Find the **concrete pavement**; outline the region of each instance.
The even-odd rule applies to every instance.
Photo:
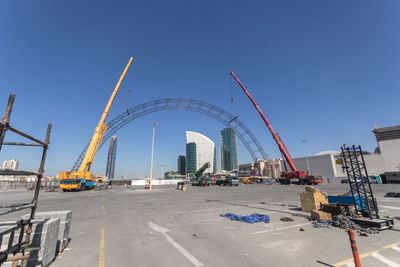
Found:
[[[347,265],[352,256],[347,234],[344,230],[333,228],[328,229],[314,228],[309,220],[309,214],[300,211],[299,192],[304,190],[304,186],[258,185],[244,185],[237,187],[191,187],[185,192],[177,190],[173,187],[157,187],[152,191],[119,187],[105,191],[68,192],[40,192],[39,211],[73,209],[71,236],[71,241],[67,249],[54,261],[53,266],[228,266],[325,266],[339,263]],[[364,266],[384,266],[388,263],[400,264],[400,233],[397,226],[393,229],[365,237],[356,236],[360,254],[365,256],[362,260]],[[382,197],[388,191],[400,191],[400,185],[374,185],[374,191],[383,215],[400,216],[400,199],[390,199]],[[262,223],[250,224],[228,220],[218,215],[229,212],[246,215],[256,212],[271,215],[271,224]],[[32,192],[0,193],[0,203],[20,201],[25,198],[29,201]],[[348,185],[336,184],[325,184],[319,186],[322,191],[330,193],[343,193],[348,191]],[[289,222],[279,221],[281,217],[290,217],[295,221]],[[25,212],[12,215],[16,218]],[[400,220],[395,220],[395,224],[399,224]],[[301,227],[306,231],[298,231]]]

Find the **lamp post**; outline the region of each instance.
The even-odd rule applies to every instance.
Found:
[[[164,163],[163,156],[162,156],[161,171],[161,179],[164,179]]]
[[[155,130],[155,126],[159,124],[156,122],[151,122],[149,123],[153,125],[153,129],[152,144],[151,160],[151,161],[150,179],[152,179],[153,171],[153,162],[154,146],[154,142]]]
[[[304,140],[301,141],[304,143],[304,150],[306,155],[308,170],[308,175],[310,175],[310,168],[308,155],[306,147],[306,142],[308,141],[304,139]]]

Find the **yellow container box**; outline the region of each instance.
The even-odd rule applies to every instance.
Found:
[[[302,192],[301,191],[300,196],[302,211],[309,212],[313,210],[319,210],[321,206],[321,203],[328,203],[328,200],[326,194],[319,192],[314,193],[308,192]]]

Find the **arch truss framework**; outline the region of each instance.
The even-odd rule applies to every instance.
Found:
[[[99,148],[104,145],[111,136],[128,123],[138,118],[151,113],[168,110],[184,110],[196,112],[206,115],[217,120],[226,126],[235,130],[237,135],[246,148],[249,152],[254,161],[261,158],[266,159],[267,155],[263,148],[254,135],[238,118],[238,117],[231,114],[221,108],[206,102],[192,99],[172,98],[168,98],[166,99],[160,99],[146,102],[129,109],[108,122],[108,127]],[[85,155],[88,145],[86,146],[75,162],[72,170],[76,171],[79,167]]]

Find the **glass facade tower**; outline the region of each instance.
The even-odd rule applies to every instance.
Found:
[[[196,152],[196,143],[192,143],[194,142],[190,143],[187,143],[186,146],[186,173],[195,173],[197,170],[196,165],[197,167]]]
[[[214,157],[215,153],[215,145],[213,141],[206,136],[202,134],[195,132],[190,131],[186,131],[187,155],[186,162],[187,160],[187,169],[189,173],[194,173],[192,172],[194,169],[194,172],[201,168],[207,161],[211,166],[205,170],[204,173],[209,173],[209,174],[214,172],[215,161]],[[193,164],[194,160],[189,158],[189,156],[193,157],[193,154],[190,152],[193,150],[191,146],[187,147],[192,143],[196,144],[194,154],[196,158],[196,164],[193,169],[193,165],[188,164]]]
[[[186,173],[186,157],[182,155],[181,154],[178,158],[178,173],[182,175],[185,175]]]
[[[213,173],[216,173],[217,171],[217,160],[216,147],[214,147],[214,151],[213,162]]]
[[[110,178],[108,179],[112,179],[114,178],[115,164],[116,158],[117,140],[117,136],[112,136],[110,142],[110,144],[108,154],[106,172],[106,177]]]
[[[238,164],[237,145],[237,141],[236,132],[231,128],[224,128],[221,132],[221,149],[220,154],[221,160],[221,170],[225,170],[230,171],[238,169]]]

